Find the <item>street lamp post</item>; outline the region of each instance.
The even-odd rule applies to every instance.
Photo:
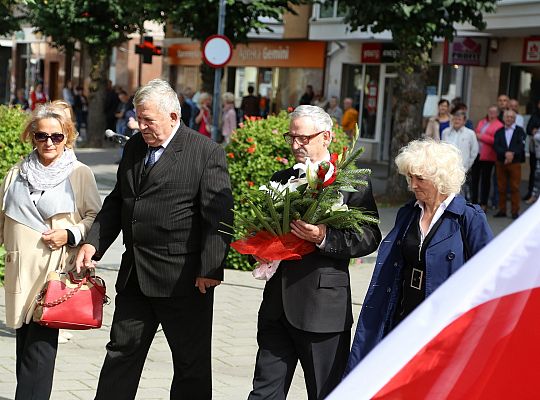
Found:
[[[215,77],[213,95],[213,124],[214,128],[212,132],[212,139],[217,142],[218,136],[219,118],[220,114],[221,98],[220,94],[221,90],[221,80],[223,68],[215,68]],[[226,12],[226,0],[220,0],[219,6],[218,27],[217,35],[224,35],[225,22]]]

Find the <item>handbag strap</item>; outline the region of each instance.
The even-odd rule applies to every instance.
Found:
[[[103,279],[99,278],[101,284],[96,281],[95,277],[91,276],[89,271],[87,269],[85,276],[80,280],[78,282],[77,286],[59,298],[53,301],[46,303],[40,300],[39,304],[44,307],[53,307],[58,305],[68,300],[76,294],[80,290],[82,286],[90,282],[103,297],[104,295],[104,302],[108,304],[108,298],[105,293],[106,293],[105,285]],[[69,272],[68,275],[71,282],[77,282],[72,272]]]
[[[77,286],[59,298],[53,301],[45,303],[46,302],[41,301],[39,304],[44,307],[53,307],[58,305],[68,300],[76,294],[80,289],[87,281],[87,277],[85,276],[80,281]]]

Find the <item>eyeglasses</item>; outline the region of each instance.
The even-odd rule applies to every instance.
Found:
[[[54,133],[50,134],[50,135],[44,132],[36,132],[35,134],[34,132],[34,137],[37,142],[47,142],[48,139],[52,139],[51,140],[53,144],[57,144],[61,143],[64,139],[65,135],[61,133]]]
[[[285,141],[290,145],[292,145],[295,141],[300,145],[307,145],[314,138],[322,133],[326,132],[328,131],[324,130],[311,135],[292,135],[291,136],[289,132],[284,133],[283,136]]]

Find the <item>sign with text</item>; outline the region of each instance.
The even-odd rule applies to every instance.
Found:
[[[326,47],[326,43],[317,41],[271,41],[267,42],[254,42],[247,44],[239,44],[233,49],[232,56],[227,65],[234,67],[248,66],[259,67],[281,67],[304,68],[324,68]],[[200,46],[201,45],[197,42],[170,45],[168,52],[170,65],[197,66],[201,64],[202,58]]]
[[[476,37],[456,37],[451,43],[445,42],[445,49],[444,60],[445,64],[461,65],[468,66],[487,66],[487,58],[489,39],[484,37],[480,38]]]
[[[392,43],[381,42],[377,43],[362,43],[361,62],[364,63],[378,64],[383,63],[394,63],[398,61],[399,55],[399,51],[396,45]]]
[[[522,62],[527,63],[540,63],[540,37],[536,37],[532,38],[528,38],[524,39],[523,53]]]

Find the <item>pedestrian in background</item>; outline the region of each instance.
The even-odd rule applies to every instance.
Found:
[[[30,94],[30,102],[31,110],[34,111],[39,104],[45,104],[48,100],[48,98],[43,89],[43,83],[41,82],[37,82],[34,89]]]
[[[11,100],[10,104],[13,106],[20,106],[22,110],[27,111],[25,110],[29,110],[30,106],[28,101],[25,96],[24,89],[19,87],[16,91],[16,96]]]
[[[342,121],[343,114],[343,110],[339,107],[339,101],[337,97],[336,96],[332,96],[329,101],[328,107],[326,111],[334,121],[336,121],[337,125],[341,125]]]
[[[506,217],[506,211],[507,187],[510,186],[511,198],[511,214],[513,219],[517,219],[519,215],[520,205],[520,198],[519,187],[521,180],[521,163],[525,162],[525,139],[526,135],[523,129],[515,124],[515,113],[512,109],[504,112],[504,127],[499,129],[495,134],[494,147],[497,157],[496,165],[497,183],[499,195],[499,211],[493,217]]]
[[[67,80],[62,92],[63,99],[72,107],[73,107],[74,103],[74,98],[73,85],[71,80]]]
[[[516,117],[515,124],[520,127],[524,129],[525,129],[523,116],[519,113],[519,106],[520,108],[519,101],[516,99],[510,99],[508,103],[508,109],[512,110],[516,113]]]
[[[75,92],[73,110],[75,114],[77,130],[82,137],[82,128],[84,127],[86,132],[87,125],[88,105],[88,100],[84,93],[84,90],[82,86],[77,86]],[[86,137],[83,138],[86,139]]]
[[[501,122],[504,123],[504,112],[509,109],[509,99],[508,95],[504,94],[500,94],[497,99],[497,105],[499,110],[499,114],[498,117]]]
[[[464,125],[467,119],[466,114],[462,111],[457,110],[452,116],[451,126],[443,131],[441,140],[457,147],[460,151],[464,169],[469,177],[469,182],[466,182],[462,189],[465,197],[469,200],[471,195],[470,179],[471,169],[478,155],[479,151],[478,141],[475,132]]]
[[[302,95],[299,101],[299,105],[311,105],[315,95],[314,93],[313,86],[308,84],[305,91]]]
[[[59,330],[46,327],[32,321],[32,315],[36,304],[35,299],[45,283],[49,272],[56,271],[71,271],[75,266],[74,261],[79,245],[84,238],[101,206],[101,202],[94,176],[90,168],[78,161],[72,149],[77,134],[71,119],[67,117],[65,105],[46,103],[37,107],[21,136],[23,141],[31,142],[35,149],[23,160],[10,169],[0,189],[0,244],[4,244],[6,251],[5,278],[4,283],[6,307],[5,312],[7,326],[15,329],[16,341],[16,373],[17,381],[15,400],[48,399],[51,394]]]
[[[237,126],[237,122],[235,106],[235,98],[233,93],[227,92],[222,95],[223,104],[222,123],[222,127],[221,131],[225,144],[229,143],[231,135]]]
[[[528,185],[528,189],[526,194],[523,198],[523,200],[528,201],[532,193],[535,182],[535,172],[537,167],[536,146],[536,142],[534,139],[535,134],[540,130],[540,100],[538,100],[536,109],[532,113],[527,125],[526,132],[528,138],[529,148],[529,153],[530,157],[529,159],[530,171]]]
[[[442,135],[443,131],[450,126],[449,101],[445,99],[440,99],[438,103],[438,111],[437,115],[430,117],[423,137],[430,138],[436,140],[440,140]]]
[[[212,121],[211,107],[212,101],[212,96],[206,92],[202,92],[199,97],[199,113],[195,119],[195,123],[199,125],[198,132],[209,138],[212,138],[212,128],[213,130]]]
[[[346,372],[350,372],[371,350],[453,274],[488,243],[494,236],[480,207],[466,202],[460,191],[465,179],[465,171],[459,150],[454,145],[427,139],[413,141],[401,149],[395,161],[399,174],[404,175],[415,198],[399,209],[395,225],[380,245],[373,275],[360,314]]]
[[[220,233],[221,223],[232,224],[232,196],[224,148],[180,123],[180,107],[177,95],[166,81],[154,79],[137,91],[134,100],[140,131],[127,142],[118,170],[115,188],[107,197],[77,258],[77,268],[92,267],[92,259],[99,260],[122,231],[125,248],[116,283],[115,309],[107,351],[99,379],[95,400],[134,399],[147,355],[157,329],[161,325],[172,354],[174,374],[170,390],[170,399],[208,400],[212,398],[211,343],[214,288],[223,280],[223,269],[230,236]]]
[[[182,93],[178,93],[178,98],[180,103],[181,109],[181,119],[184,124],[189,127],[190,125],[191,118],[192,112],[192,107],[187,103],[185,95]]]
[[[244,117],[255,117],[259,116],[259,100],[254,94],[254,86],[248,86],[248,95],[244,96],[241,103],[241,109]]]
[[[473,169],[471,196],[471,202],[475,204],[480,204],[481,208],[486,212],[490,190],[493,170],[497,156],[493,147],[495,134],[503,125],[498,118],[498,110],[497,106],[493,105],[488,108],[486,117],[479,121],[475,132],[479,143],[480,151],[478,165],[478,173]]]
[[[343,100],[344,112],[342,120],[342,127],[344,131],[351,140],[355,132],[356,126],[358,122],[359,114],[357,110],[353,106],[353,98],[348,97]]]

